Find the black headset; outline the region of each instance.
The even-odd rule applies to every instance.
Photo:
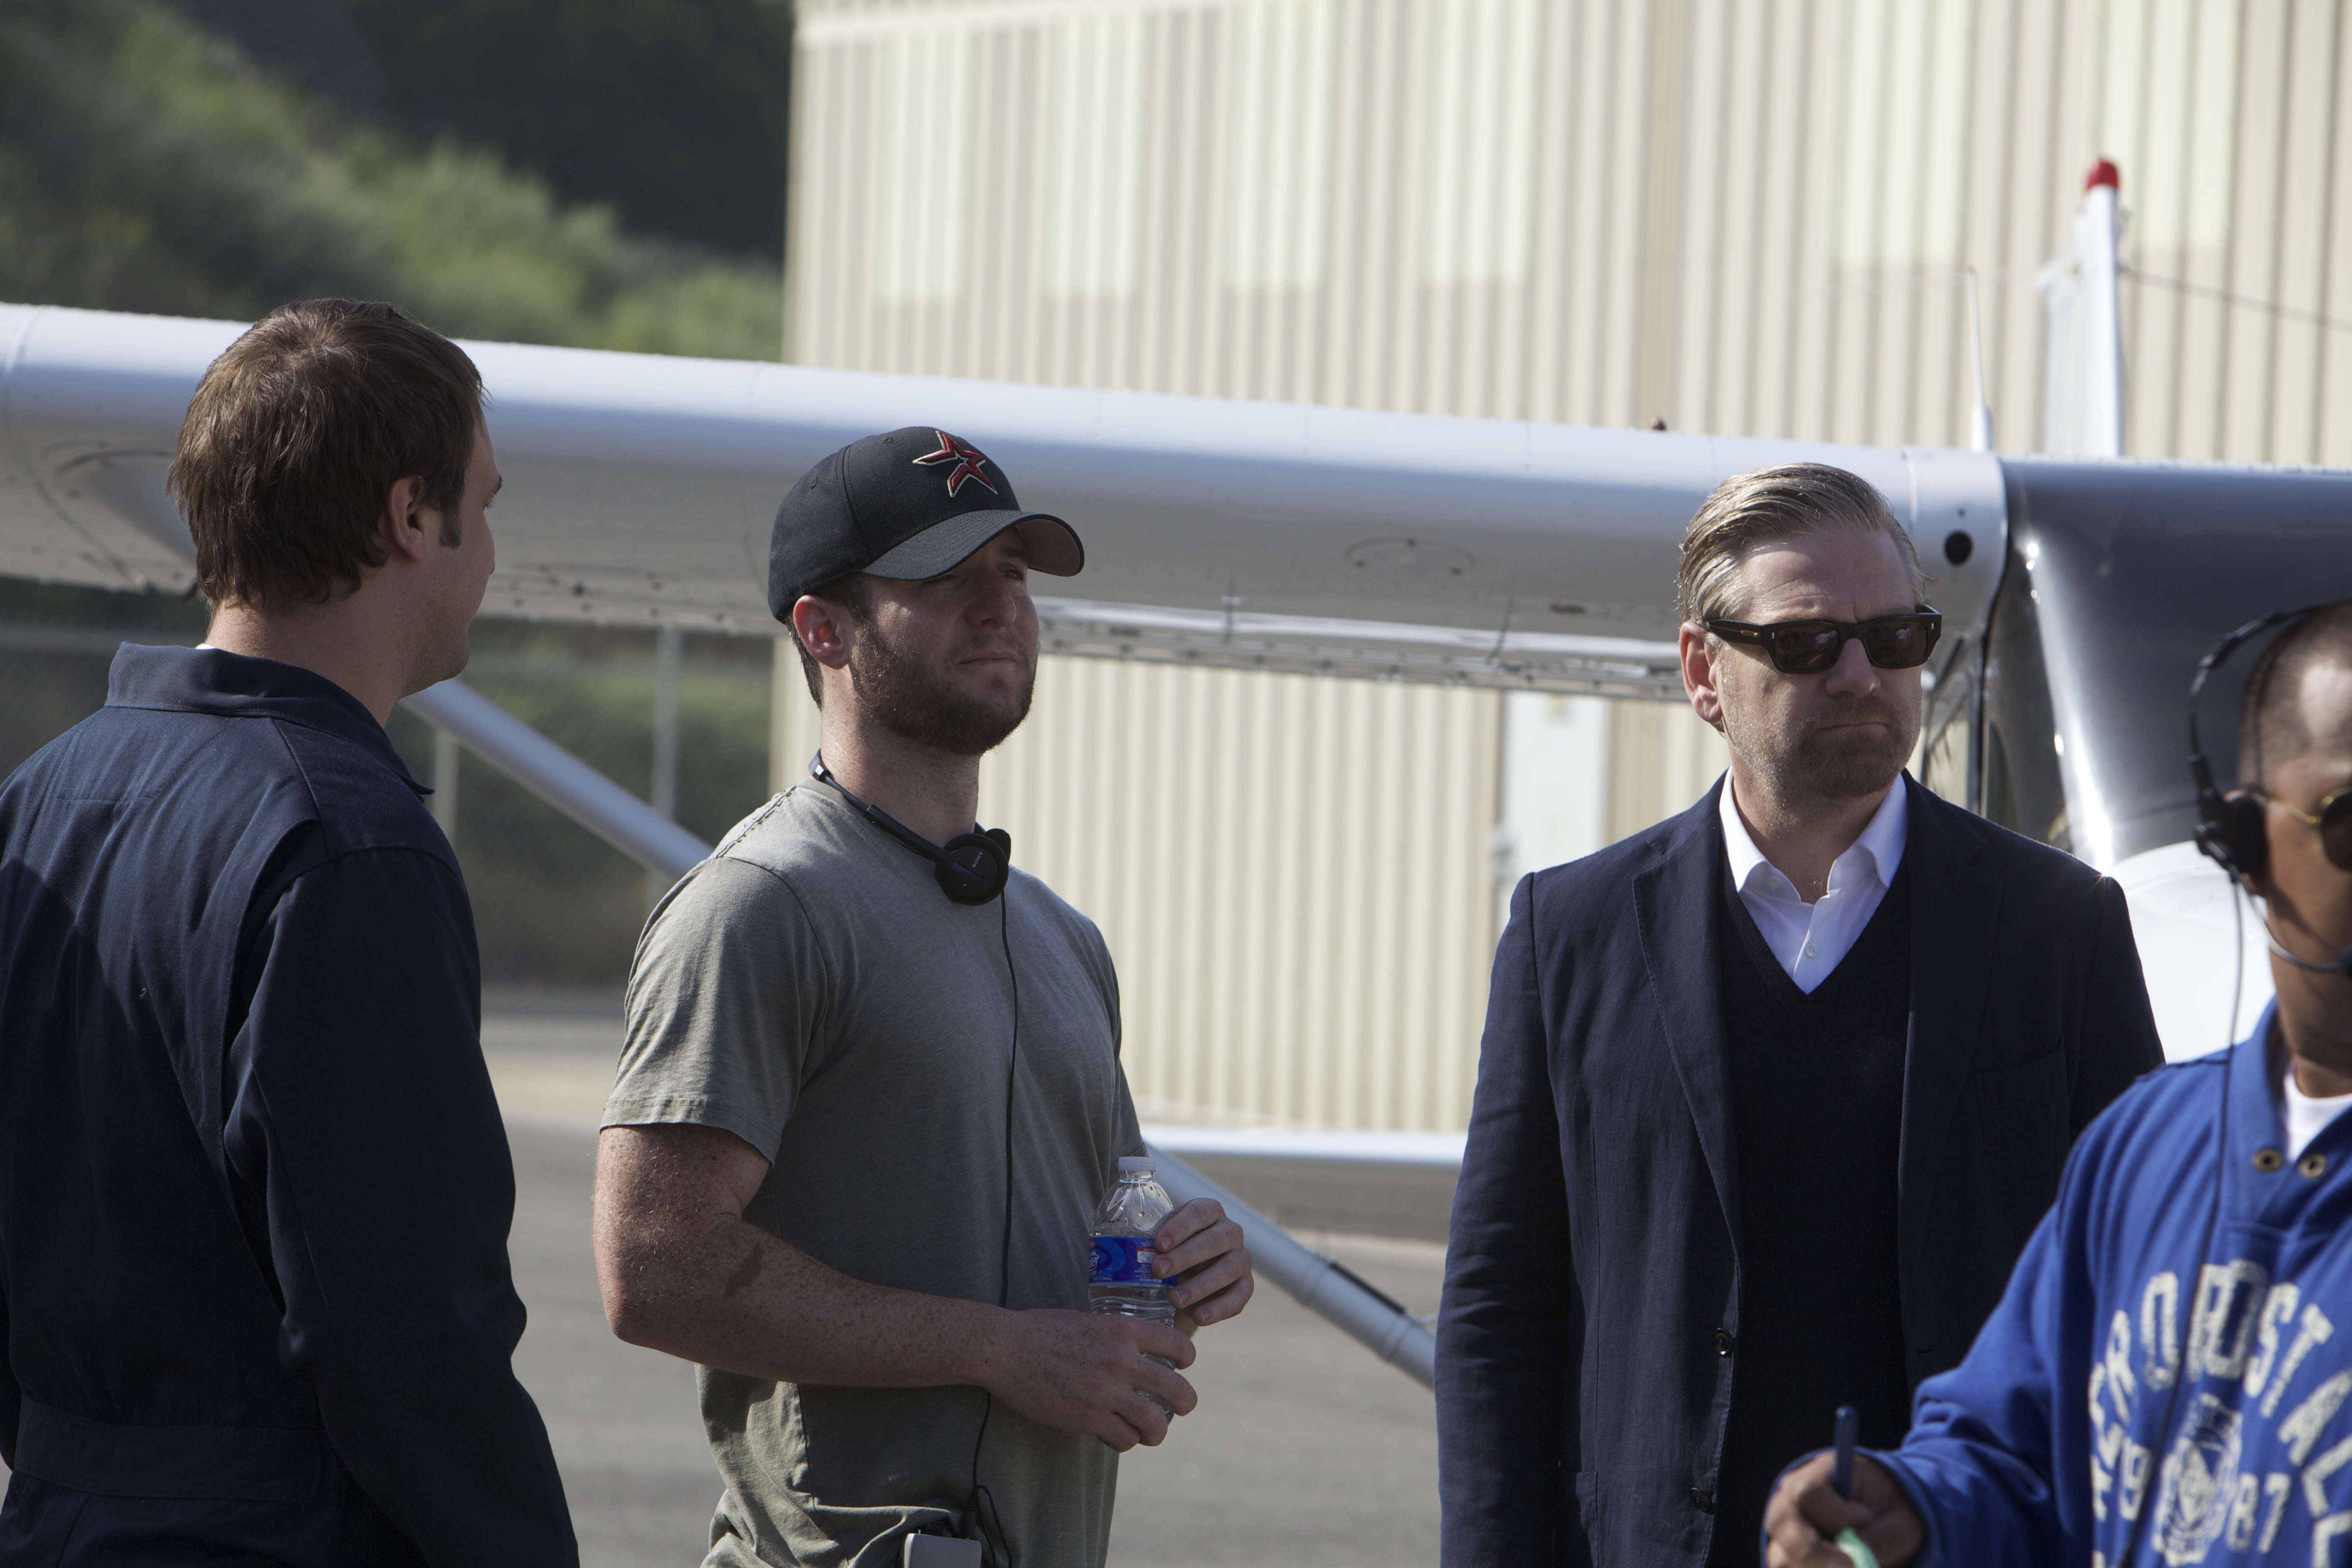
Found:
[[[832,774],[820,752],[810,760],[810,776],[832,787],[874,826],[914,853],[935,863],[935,877],[947,898],[961,906],[982,906],[1001,897],[1010,876],[1010,837],[1003,829],[988,829],[959,834],[940,847],[901,824],[885,811],[853,794]]]
[[[2329,605],[2315,605],[2293,610],[2273,612],[2247,622],[2217,643],[2199,663],[2189,693],[2189,764],[2196,794],[2199,824],[2193,837],[2200,850],[2236,879],[2260,876],[2267,869],[2268,846],[2263,802],[2252,794],[2223,795],[2217,785],[2199,737],[2199,706],[2200,694],[2210,674],[2248,641],[2273,628],[2298,623]],[[2309,973],[2336,973],[2352,980],[2352,948],[2347,948],[2331,963],[2313,963],[2284,949],[2264,921],[2265,932],[2272,953]]]

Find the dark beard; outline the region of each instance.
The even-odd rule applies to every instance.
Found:
[[[949,685],[940,673],[923,668],[883,635],[877,626],[867,624],[857,626],[850,666],[851,681],[863,716],[902,739],[953,755],[980,756],[995,748],[1023,722],[1030,707],[1034,683],[1034,658],[1024,658],[1024,676],[1016,701],[997,705],[972,698]]]

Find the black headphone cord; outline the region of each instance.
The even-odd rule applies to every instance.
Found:
[[[1010,885],[1000,898],[1000,938],[1004,955],[1012,1001],[1012,1033],[1003,1113],[1003,1203],[1000,1258],[1000,1310],[1009,1306],[1011,1231],[1013,1220],[1013,1127],[1018,1065],[1020,1016],[1017,971],[1009,941]],[[993,1526],[994,1544],[1007,1568],[1013,1568],[1014,1559],[992,1493],[980,1481],[980,1457],[995,1403],[992,1393],[984,1391],[983,1415],[977,1432],[971,1458],[970,1489],[975,1531],[987,1538],[982,1523],[980,1504],[985,1501],[988,1522]]]

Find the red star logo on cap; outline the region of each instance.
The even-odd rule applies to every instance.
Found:
[[[956,495],[961,484],[969,479],[981,483],[993,494],[1000,493],[985,476],[982,466],[990,461],[974,447],[943,432],[935,431],[940,442],[940,449],[913,459],[915,465],[930,467],[945,463],[954,464],[947,475],[947,490],[951,499]]]

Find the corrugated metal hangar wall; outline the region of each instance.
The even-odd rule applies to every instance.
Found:
[[[800,0],[786,357],[811,364],[1586,423],[1886,443],[1964,444],[1969,395],[1964,268],[1979,270],[1990,392],[2006,447],[2029,449],[2040,426],[2042,325],[2032,275],[2063,245],[2084,169],[2104,155],[2124,170],[2128,444],[2138,454],[2352,463],[2352,120],[2341,109],[2352,30],[2331,0]],[[1720,765],[1721,743],[1687,714],[1666,707],[1048,659],[1032,721],[987,766],[985,813],[1013,831],[1023,859],[1101,921],[1121,967],[1131,1077],[1150,1115],[1369,1128],[1459,1128],[1465,1115],[1498,902],[1517,871],[1590,850],[1691,801]],[[805,758],[814,721],[786,648],[777,680],[779,758]]]

